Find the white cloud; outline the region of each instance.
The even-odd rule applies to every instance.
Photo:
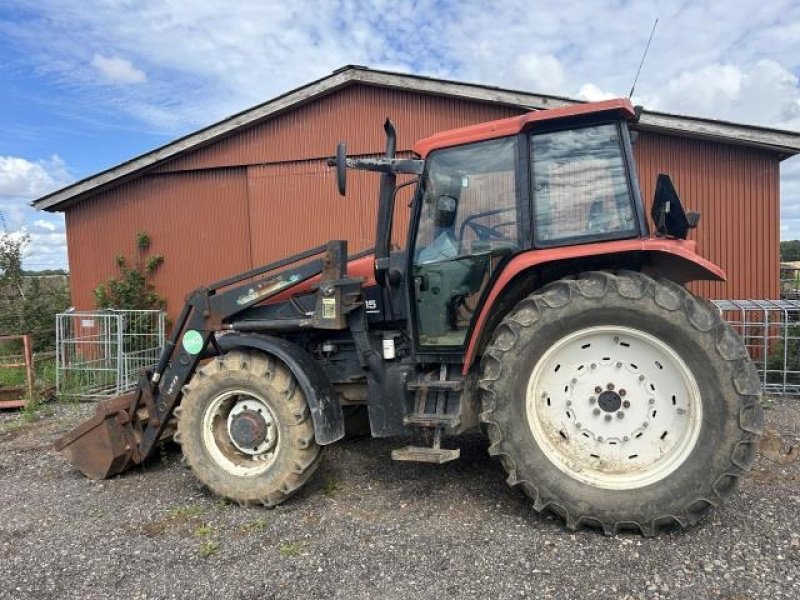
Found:
[[[11,234],[17,237],[27,234],[30,240],[24,259],[25,269],[65,268],[67,264],[66,255],[66,240],[63,216],[59,214],[47,214],[37,213],[30,205],[30,201],[74,181],[63,160],[57,154],[47,159],[34,162],[21,157],[9,156],[0,156],[0,212],[3,216],[4,226]]]
[[[131,61],[120,57],[108,57],[95,53],[90,63],[102,77],[105,80],[111,83],[128,84],[142,83],[147,81],[147,76],[144,71],[134,66]]]
[[[789,129],[800,129],[800,79],[784,66],[773,60],[762,59],[757,61],[736,66],[731,64],[711,64],[692,71],[684,71],[668,81],[663,88],[642,99],[648,108],[674,112],[708,116],[715,118],[771,125]]]
[[[42,220],[44,219],[39,219],[34,222],[34,227],[44,230],[52,232],[56,230],[56,225],[48,221]]]
[[[619,97],[619,94],[603,90],[594,84],[588,83],[581,86],[578,92],[577,97],[583,100],[592,101],[599,101]]]
[[[0,197],[13,197],[29,199],[34,199],[69,183],[72,179],[66,168],[64,161],[58,155],[54,155],[48,159],[35,162],[19,157],[11,156],[0,156]]]

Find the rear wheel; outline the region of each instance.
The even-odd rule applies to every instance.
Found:
[[[178,429],[175,438],[181,445],[185,460],[200,481],[216,494],[243,504],[259,503],[272,506],[284,501],[302,486],[311,476],[318,465],[321,448],[314,442],[314,431],[305,397],[290,371],[282,363],[260,353],[233,351],[211,361],[199,369],[184,390],[181,406],[177,409]]]
[[[762,421],[759,380],[740,340],[710,305],[670,281],[656,281],[636,272],[611,273],[597,272],[551,284],[521,302],[501,323],[484,355],[480,384],[484,395],[482,416],[492,441],[490,452],[500,456],[512,485],[519,486],[533,499],[536,510],[548,509],[562,516],[571,529],[584,525],[601,527],[607,534],[630,527],[652,536],[661,526],[693,524],[734,491],[739,477],[751,466]]]

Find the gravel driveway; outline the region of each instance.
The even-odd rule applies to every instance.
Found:
[[[388,455],[399,442],[362,439],[343,442],[327,449],[323,463],[305,490],[278,509],[242,508],[221,502],[200,489],[180,463],[179,450],[169,445],[147,467],[109,481],[91,482],[81,477],[50,450],[54,439],[92,410],[85,406],[58,407],[55,415],[22,427],[7,415],[0,424],[0,598],[519,598],[785,598],[800,599],[800,460],[783,465],[761,456],[733,500],[696,528],[647,540],[629,533],[610,539],[591,529],[569,534],[555,518],[536,515],[523,495],[508,490],[500,464],[486,455],[486,442],[480,435],[463,439],[461,460],[441,466],[391,462]],[[790,443],[800,442],[800,399],[776,399],[766,412],[767,424]]]

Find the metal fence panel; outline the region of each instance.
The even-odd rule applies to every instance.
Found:
[[[165,338],[165,315],[163,311],[151,310],[105,310],[93,312],[73,312],[61,313],[56,316],[56,388],[59,397],[101,399],[115,396],[134,388],[141,368],[152,367],[157,361]]]
[[[764,393],[784,395],[800,395],[800,304],[800,300],[715,300],[714,303],[723,317],[741,337],[759,373]]]

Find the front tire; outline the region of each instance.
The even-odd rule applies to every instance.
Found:
[[[491,440],[490,453],[501,457],[511,485],[521,487],[533,500],[536,511],[550,510],[563,517],[570,530],[585,525],[600,527],[609,535],[623,529],[636,529],[649,536],[665,526],[694,524],[735,490],[739,477],[752,466],[762,422],[759,379],[740,340],[712,306],[674,283],[631,272],[597,272],[554,282],[524,300],[498,325],[481,364],[482,415]]]
[[[291,372],[278,360],[257,352],[232,351],[210,361],[198,370],[184,389],[182,402],[176,411],[178,423],[175,440],[181,445],[185,461],[200,481],[216,494],[242,504],[261,504],[271,507],[283,502],[304,485],[317,468],[322,448],[315,443],[313,424],[305,397]]]

